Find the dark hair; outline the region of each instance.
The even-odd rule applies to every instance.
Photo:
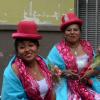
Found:
[[[18,48],[17,48],[19,43],[22,43],[24,41],[29,41],[33,43],[38,47],[39,47],[39,41],[34,39],[35,40],[31,39],[21,39],[17,38],[19,39],[15,39],[14,45],[15,49],[15,53],[18,53]]]

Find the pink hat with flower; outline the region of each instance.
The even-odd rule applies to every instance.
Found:
[[[70,13],[63,15],[61,20],[62,22],[60,27],[61,31],[64,31],[66,27],[72,24],[79,24],[77,25],[82,26],[83,22],[80,18],[77,17],[75,13]]]
[[[21,21],[20,23],[19,21],[17,32],[13,33],[12,36],[14,39],[18,38],[22,38],[25,39],[23,38],[28,39],[41,39],[42,37],[37,31],[37,24],[33,21]]]

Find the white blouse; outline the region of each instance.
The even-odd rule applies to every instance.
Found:
[[[42,98],[44,98],[48,90],[48,84],[47,84],[45,79],[38,81],[37,82],[39,86],[39,90]]]
[[[79,72],[85,67],[88,62],[89,56],[87,54],[80,56],[76,57],[76,61],[78,66]]]

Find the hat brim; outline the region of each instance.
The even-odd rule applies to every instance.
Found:
[[[77,25],[82,26],[83,22],[83,21],[78,19],[76,20],[68,21],[62,24],[61,25],[60,27],[61,31],[65,31],[66,27],[67,27],[72,24],[79,24]]]
[[[42,39],[42,36],[37,33],[31,34],[20,33],[16,32],[18,33],[13,33],[12,36],[14,39],[21,38],[25,39],[23,38],[28,39],[39,39],[37,40]]]

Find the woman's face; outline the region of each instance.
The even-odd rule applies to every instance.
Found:
[[[23,60],[27,62],[33,61],[35,57],[36,57],[38,52],[38,48],[37,45],[30,41],[25,41],[18,43],[17,49],[18,53],[18,56]]]
[[[66,41],[70,43],[75,43],[79,41],[80,37],[80,30],[79,25],[75,24],[71,24],[73,25],[69,25],[65,30],[65,35],[64,33]]]

